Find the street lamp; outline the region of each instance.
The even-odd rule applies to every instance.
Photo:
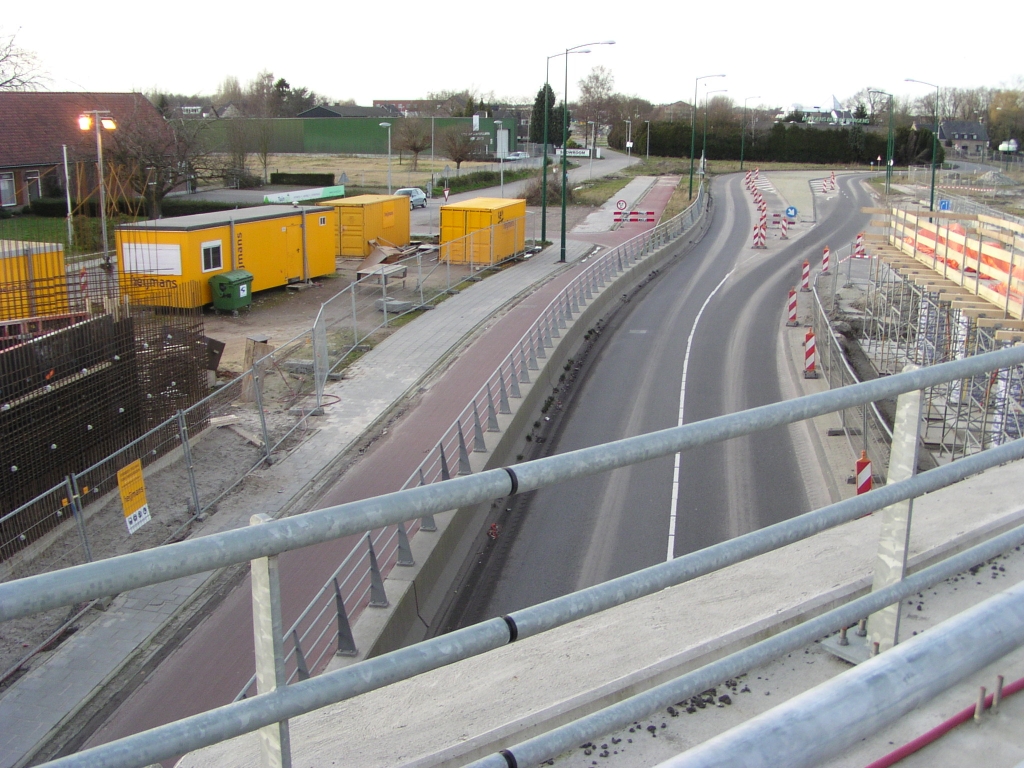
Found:
[[[547,174],[548,160],[549,126],[549,116],[548,93],[550,92],[549,77],[550,60],[562,56],[566,56],[566,70],[568,55],[574,53],[591,53],[585,46],[592,45],[614,44],[614,41],[595,42],[572,47],[562,52],[546,57],[546,63],[545,86],[543,92],[543,148],[542,171],[542,208],[541,231],[541,242],[546,241]]]
[[[646,155],[645,159],[649,161],[650,143],[650,123],[649,119],[644,121],[646,128]]]
[[[935,104],[935,109],[931,171],[931,189],[929,210],[934,212],[934,205],[937,155],[939,123],[939,96],[940,86],[931,83],[910,78],[906,78],[906,82],[912,82],[926,85],[936,89]]]
[[[382,127],[387,128],[388,136],[388,171],[387,176],[388,194],[390,195],[392,191],[391,145],[391,122],[382,122],[378,124]]]
[[[697,98],[697,88],[700,80],[704,79],[720,77],[725,77],[724,73],[716,75],[700,76],[695,79],[695,86],[694,99],[691,114],[691,147],[689,177],[689,196],[692,200],[693,194],[693,177],[694,163],[695,141],[695,113]]]
[[[79,126],[82,131],[95,130],[97,153],[98,182],[101,219],[101,236],[104,264],[109,267],[110,263],[106,214],[106,205],[102,134],[101,129],[111,131],[116,130],[116,124],[108,110],[94,110],[84,112],[78,119]]]
[[[589,126],[594,126],[593,131],[593,136],[590,148],[590,179],[593,179],[593,160],[596,153],[596,136],[597,130],[596,125],[597,125],[596,121],[587,121],[588,129],[588,137],[590,134],[590,130]]]
[[[750,99],[759,98],[761,97],[756,95],[747,97],[744,100],[743,113],[743,117],[741,121],[741,153],[739,170],[743,172],[744,152],[745,130],[745,118],[747,107],[747,103]],[[753,131],[752,133],[752,139],[753,137]]]
[[[503,120],[493,120],[496,131],[496,149],[498,150],[499,158],[500,180],[500,194],[501,198],[504,198],[503,182],[503,162],[505,153],[501,150],[500,137],[499,135],[503,124]]]
[[[629,119],[624,120],[627,124],[627,139],[626,143],[627,153],[627,157],[631,157],[631,149],[632,145],[631,134],[631,120]]]
[[[894,158],[893,106],[893,94],[877,89],[869,89],[869,93],[875,93],[885,95],[889,97],[889,114],[887,144],[886,170],[885,193],[887,197],[890,193],[890,190]]]
[[[562,190],[561,203],[561,235],[560,262],[566,262],[566,215],[567,193],[567,155],[566,146],[568,138],[568,56],[577,50],[586,48],[591,45],[615,45],[615,40],[608,40],[578,45],[565,49],[565,67],[563,101],[563,128],[562,151],[562,171],[561,186]]]
[[[718,90],[708,91],[705,94],[705,108],[702,151],[702,162],[701,166],[702,174],[706,174],[706,144],[707,126],[708,104],[708,96],[713,93],[726,92],[728,89],[716,89]]]

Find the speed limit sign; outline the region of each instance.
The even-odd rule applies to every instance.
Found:
[[[626,200],[619,199],[616,204],[617,209],[621,211],[625,210],[627,206]]]

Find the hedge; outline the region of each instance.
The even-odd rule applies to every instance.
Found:
[[[334,174],[312,173],[272,173],[270,176],[270,183],[277,185],[290,185],[315,187],[330,186],[334,185]]]

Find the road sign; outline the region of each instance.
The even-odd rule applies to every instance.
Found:
[[[446,186],[443,190],[444,202],[448,202],[450,191],[451,190],[447,187]]]
[[[798,214],[798,209],[794,206],[790,206],[786,209],[785,213],[788,218],[796,218]]]
[[[951,211],[951,200],[945,199],[940,199],[939,204],[939,211]]]
[[[631,141],[627,141],[626,143],[626,147],[628,148],[632,148],[633,146],[633,142]]]
[[[620,198],[616,203],[617,209],[621,211],[626,209],[627,205],[626,201]]]
[[[124,517],[130,534],[135,532],[151,519],[145,492],[145,487],[141,462],[138,459],[117,472],[118,483],[122,504]]]

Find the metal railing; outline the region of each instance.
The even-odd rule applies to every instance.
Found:
[[[618,441],[313,512],[0,585],[0,621],[224,566],[271,556],[317,543],[531,490],[670,455],[698,446],[744,435],[1009,366],[1024,366],[1024,347],[1018,346]],[[1024,457],[1024,440],[1016,440],[901,481],[655,566],[403,649],[54,761],[55,766],[142,766],[252,731],[459,660],[468,658],[789,544],[836,525],[935,490],[996,465]],[[893,590],[872,596],[883,605],[921,587],[909,579]],[[1014,547],[1024,537],[1019,530],[998,540],[1000,546]],[[850,617],[830,615],[831,625]]]
[[[455,476],[470,474],[470,452],[487,452],[486,434],[498,432],[498,416],[512,413],[512,401],[522,398],[519,385],[530,384],[532,374],[566,328],[594,296],[629,269],[689,231],[696,223],[708,200],[702,185],[694,202],[677,216],[594,258],[552,299],[439,439],[436,448],[427,455],[404,482],[401,489],[443,481]],[[300,679],[326,664],[330,653],[349,653],[348,623],[367,602],[373,580],[371,551],[380,558],[378,579],[394,564],[411,564],[411,555],[402,556],[403,540],[421,530],[437,530],[432,517],[427,516],[408,525],[375,531],[350,551],[285,634],[286,660],[289,682]],[[255,691],[255,673],[235,698],[240,699]]]

